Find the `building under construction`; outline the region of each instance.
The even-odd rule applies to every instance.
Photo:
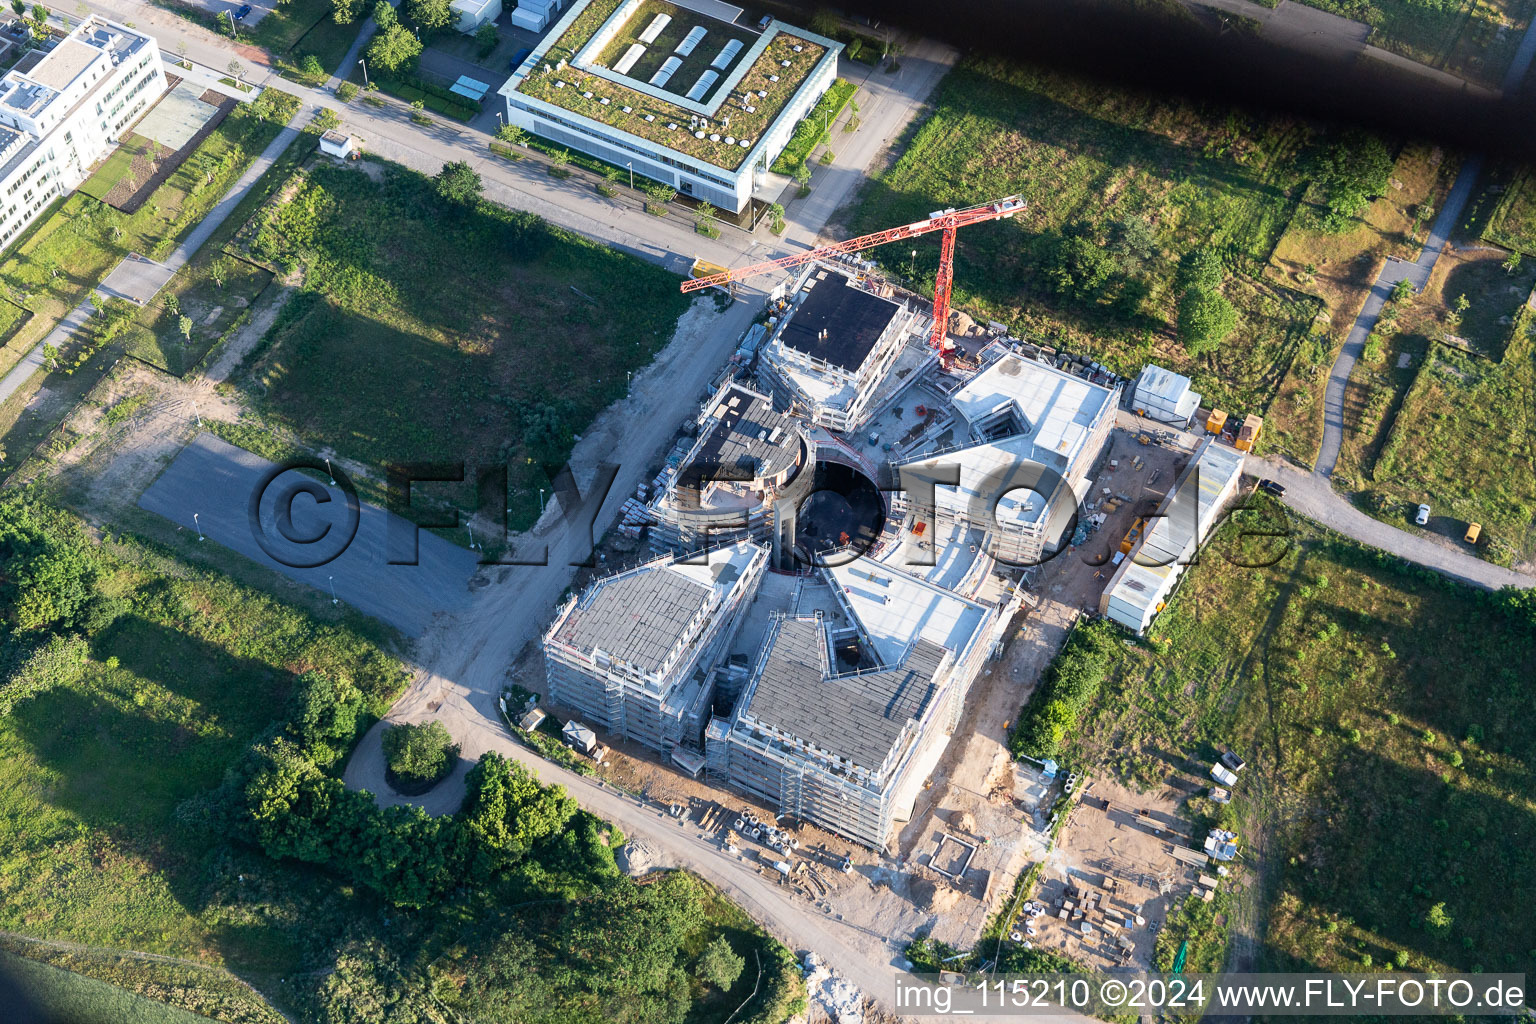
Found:
[[[619,738],[631,740],[664,755],[679,747],[698,749],[711,709],[713,668],[734,636],[744,607],[752,599],[769,556],[766,547],[742,541],[685,563],[666,557],[598,581],[560,609],[544,640],[549,699],[580,713],[585,720]]]
[[[781,406],[794,406],[811,424],[837,431],[858,431],[875,408],[891,370],[910,340],[919,337],[927,321],[905,302],[891,298],[889,287],[865,274],[822,263],[810,263],[800,273],[792,286],[779,292],[769,306],[774,312],[768,340],[761,350],[762,370]]]
[[[704,404],[698,419],[698,438],[674,472],[669,485],[657,494],[650,505],[652,546],[678,554],[740,539],[770,540],[773,532],[775,505],[802,501],[812,485],[813,448],[797,419],[775,410],[770,397],[730,379]]]
[[[1119,389],[1096,384],[1037,360],[1000,349],[989,353],[994,360],[952,395],[953,408],[968,429],[971,440],[903,460],[897,471],[907,501],[910,530],[939,529],[956,523],[980,532],[991,555],[1010,565],[1033,565],[1060,548],[1089,486],[1088,479],[1107,442],[1118,404]]]
[[[966,695],[998,640],[1012,610],[969,600],[915,575],[867,558],[848,565],[823,569],[800,583],[790,608],[772,612],[744,687],[730,713],[709,722],[705,740],[706,768],[710,777],[764,802],[779,813],[812,823],[873,848],[884,848],[896,824],[909,818],[918,793],[934,768],[960,718]],[[807,588],[826,596],[811,613],[800,611]]]

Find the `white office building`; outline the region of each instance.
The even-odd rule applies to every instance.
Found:
[[[742,25],[741,9],[716,0],[577,0],[501,88],[507,123],[672,187],[679,192],[736,214],[747,206],[756,183],[788,143],[795,127],[835,81],[840,43],[768,17],[765,24]]]
[[[74,190],[87,177],[90,167],[115,147],[126,129],[138,120],[168,87],[156,40],[119,24],[92,15],[47,51],[33,50],[0,79],[0,249],[7,245],[55,199]]]

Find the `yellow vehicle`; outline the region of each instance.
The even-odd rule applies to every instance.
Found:
[[[1480,537],[1481,531],[1481,527],[1479,523],[1474,522],[1469,525],[1464,537],[1464,542],[1470,545],[1476,545]]]

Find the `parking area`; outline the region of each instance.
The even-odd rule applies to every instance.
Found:
[[[462,608],[470,598],[469,582],[477,569],[478,555],[372,505],[359,504],[353,520],[345,493],[316,471],[287,470],[208,434],[199,434],[140,497],[139,506],[284,575],[326,593],[413,636],[420,634],[438,613]],[[412,557],[411,537],[416,538],[415,564],[397,564]]]

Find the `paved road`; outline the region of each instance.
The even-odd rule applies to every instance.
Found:
[[[1324,396],[1324,434],[1313,472],[1330,479],[1342,446],[1346,397],[1349,379],[1370,334],[1394,286],[1401,280],[1409,281],[1417,293],[1426,284],[1451,231],[1455,229],[1481,170],[1481,158],[1471,156],[1462,166],[1441,210],[1435,219],[1420,255],[1412,262],[1390,259],[1386,262],[1360,311],[1330,372]]]
[[[1267,42],[1328,61],[1339,61],[1365,57],[1414,74],[1426,80],[1490,96],[1498,95],[1494,90],[1468,81],[1453,73],[1438,69],[1368,43],[1372,29],[1364,24],[1291,0],[1282,0],[1273,9],[1248,0],[1183,0],[1186,4],[1246,18],[1261,24],[1260,34]]]
[[[1249,455],[1245,460],[1245,472],[1253,477],[1274,479],[1287,489],[1282,501],[1297,512],[1352,539],[1395,555],[1463,582],[1495,590],[1508,586],[1526,589],[1536,587],[1536,578],[1498,566],[1434,540],[1392,526],[1363,513],[1332,489],[1326,478],[1271,457],[1261,458]]]

